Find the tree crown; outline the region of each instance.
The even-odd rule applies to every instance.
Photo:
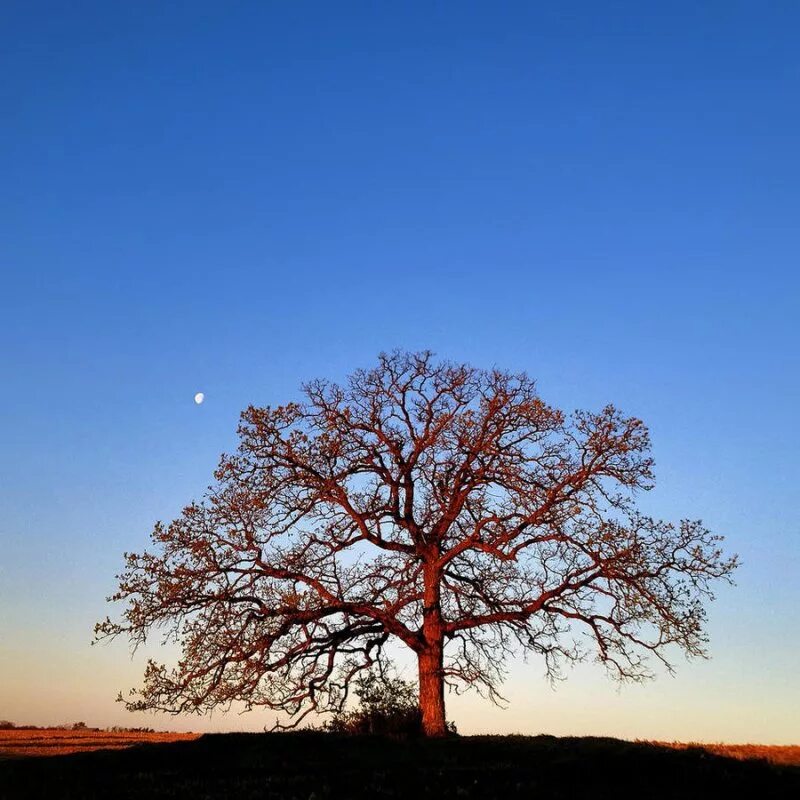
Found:
[[[129,708],[200,712],[233,701],[288,711],[298,720],[311,710],[340,710],[354,678],[386,657],[386,643],[394,638],[422,657],[438,640],[444,650],[441,677],[457,690],[472,686],[498,701],[504,657],[521,650],[542,656],[548,676],[558,677],[563,664],[593,653],[620,680],[639,680],[651,676],[649,654],[671,669],[671,645],[689,655],[705,655],[704,601],[711,599],[714,580],[729,580],[737,559],[723,557],[719,542],[699,521],[663,522],[641,514],[634,503],[636,492],[653,487],[653,464],[646,425],[608,405],[600,411],[567,414],[544,403],[529,376],[434,360],[431,352],[381,354],[375,368],[355,371],[344,385],[318,380],[304,385],[304,401],[271,408],[248,407],[242,414],[237,452],[223,456],[205,500],[187,506],[177,520],[153,529],[153,552],[128,554],[114,600],[127,603],[121,620],[98,623],[97,637],[127,635],[137,645],[158,627],[181,643],[183,657],[174,669],[149,661],[143,688],[126,701]]]

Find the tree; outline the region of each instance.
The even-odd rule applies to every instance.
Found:
[[[593,653],[621,681],[650,678],[653,656],[671,670],[672,652],[705,656],[704,607],[716,578],[729,582],[737,557],[724,558],[719,541],[698,521],[660,522],[637,511],[634,495],[654,485],[649,437],[645,424],[608,406],[598,412],[566,414],[544,403],[529,376],[435,361],[430,352],[381,355],[375,368],[355,371],[343,386],[318,379],[303,386],[305,400],[271,408],[248,407],[241,416],[238,451],[223,456],[204,501],[187,506],[173,523],[155,525],[152,552],[127,554],[117,593],[110,600],[127,602],[121,620],[98,623],[97,638],[125,635],[137,646],[156,628],[180,643],[183,656],[174,668],[148,661],[143,686],[125,701],[130,710],[203,711],[235,702],[289,712],[295,725],[311,711],[340,711],[358,674],[387,661],[386,644],[393,640],[410,648],[418,661],[419,701],[425,734],[436,737],[446,732],[444,688],[473,688],[499,702],[505,659],[516,652],[539,655],[550,678],[558,678],[565,664]]]

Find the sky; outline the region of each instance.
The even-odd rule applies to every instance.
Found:
[[[340,380],[387,349],[431,349],[442,358],[529,372],[547,402],[568,410],[614,404],[650,426],[658,484],[640,501],[643,511],[669,519],[700,518],[742,559],[734,587],[721,587],[709,610],[710,660],[685,662],[646,685],[619,687],[595,664],[580,665],[554,691],[536,659],[512,663],[503,711],[474,696],[448,697],[448,712],[463,732],[513,732],[705,741],[800,743],[800,611],[798,495],[800,122],[800,7],[792,2],[556,3],[55,3],[10,1],[0,5],[0,558],[0,717],[22,723],[136,724],[175,730],[259,729],[273,720],[268,713],[171,718],[128,714],[113,698],[139,681],[146,653],[131,656],[126,642],[90,647],[93,624],[115,610],[106,603],[125,552],[143,549],[155,520],[171,520],[209,485],[220,453],[235,448],[237,416],[245,407],[297,400],[300,383],[316,377]]]

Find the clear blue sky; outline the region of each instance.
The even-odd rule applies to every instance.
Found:
[[[131,663],[124,644],[90,649],[91,625],[104,614],[123,550],[141,549],[155,519],[170,519],[208,484],[219,453],[234,446],[237,415],[246,406],[294,399],[300,382],[318,375],[337,379],[389,348],[431,348],[444,357],[530,372],[546,400],[568,409],[614,403],[651,426],[659,481],[643,507],[666,518],[701,517],[743,557],[736,589],[723,589],[711,610],[712,662],[680,664],[679,677],[620,692],[594,667],[581,668],[555,694],[542,682],[540,664],[516,665],[508,690],[512,708],[497,713],[475,698],[450,703],[461,729],[759,741],[800,741],[798,533],[800,218],[800,7],[793,2],[617,3],[3,3],[0,9],[0,269],[0,716],[28,722],[130,722],[112,698],[141,675],[141,659]],[[262,726],[265,717],[251,717],[159,725]]]

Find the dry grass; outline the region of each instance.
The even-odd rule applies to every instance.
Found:
[[[196,740],[201,734],[196,733],[146,732],[114,732],[91,730],[33,729],[0,730],[0,757],[37,756],[59,755],[97,750],[119,750],[143,743],[161,743]],[[743,760],[752,759],[762,759],[774,764],[800,766],[800,745],[778,746],[750,744],[717,744],[649,741],[637,740],[643,743],[679,749],[699,748],[715,754]]]
[[[0,757],[37,756],[59,755],[97,750],[117,750],[127,748],[137,744],[193,740],[201,735],[196,733],[180,733],[158,732],[153,733],[135,732],[113,732],[90,730],[34,729],[0,730]]]
[[[189,798],[253,800],[320,797],[336,800],[414,799],[419,800],[529,800],[534,797],[606,799],[646,796],[648,800],[681,800],[719,796],[729,798],[800,798],[800,767],[771,763],[764,758],[723,758],[684,744],[670,747],[598,737],[466,736],[427,741],[339,735],[317,731],[290,733],[210,734],[193,740],[85,753],[61,758],[0,758],[0,797],[17,800],[112,798],[116,800],[173,800]],[[71,739],[92,746],[125,743],[125,734],[110,736],[102,732],[28,732],[62,746]],[[786,748],[746,748],[740,755],[769,755]],[[165,741],[171,734],[128,736],[127,741]],[[14,737],[24,742],[24,731]]]
[[[800,745],[788,745],[784,746],[776,745],[696,743],[646,741],[646,743],[678,749],[699,748],[718,755],[744,760],[751,759],[762,759],[774,764],[800,766]]]

